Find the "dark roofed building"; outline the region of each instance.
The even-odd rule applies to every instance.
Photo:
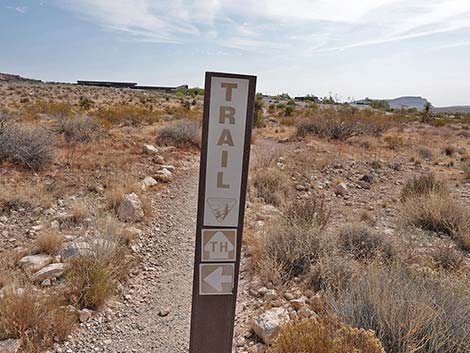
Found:
[[[138,85],[136,84],[138,83],[126,82],[122,82],[102,81],[84,81],[81,80],[77,81],[78,86],[79,85],[92,86],[106,87],[123,88],[133,88]]]

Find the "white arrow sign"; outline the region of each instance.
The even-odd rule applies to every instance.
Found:
[[[227,284],[232,282],[232,276],[230,275],[223,275],[223,269],[222,267],[218,267],[218,268],[207,276],[204,280],[208,284],[219,292],[222,292],[223,289],[222,284]]]
[[[212,264],[200,264],[200,278],[201,282],[200,289],[200,295],[223,295],[232,294],[234,277],[234,264],[225,264],[218,264],[220,265]]]

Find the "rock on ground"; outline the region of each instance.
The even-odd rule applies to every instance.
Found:
[[[274,340],[279,332],[281,326],[289,321],[289,316],[288,312],[284,307],[271,309],[265,312],[256,319],[254,321],[252,325],[253,331],[267,344],[271,344]]]
[[[21,343],[19,339],[6,339],[8,340],[4,340],[0,341],[0,352],[3,353],[18,353],[21,345]]]
[[[35,272],[39,271],[40,270],[52,262],[52,257],[46,254],[37,254],[39,255],[34,255],[26,256],[20,259],[19,262],[20,265],[23,269],[28,270]]]
[[[142,203],[136,193],[132,193],[125,196],[118,207],[117,212],[118,218],[122,221],[134,221],[136,222],[142,220],[144,216],[144,212],[142,207]]]
[[[65,265],[62,263],[55,263],[47,266],[35,273],[34,272],[33,279],[34,281],[41,282],[46,279],[50,279],[59,277],[64,273],[65,269]]]

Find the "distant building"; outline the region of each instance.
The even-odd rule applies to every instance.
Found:
[[[316,96],[308,95],[306,96],[301,96],[295,97],[293,98],[297,101],[306,102],[310,102],[319,103],[320,101],[320,99]]]
[[[78,85],[91,86],[103,87],[124,88],[146,90],[153,90],[167,92],[169,93],[178,91],[179,90],[186,90],[189,88],[188,85],[182,85],[174,87],[160,86],[140,86],[136,83],[132,82],[124,82],[102,81],[90,81],[78,80],[77,83]]]
[[[122,82],[102,81],[82,81],[81,80],[77,81],[78,86],[79,85],[92,86],[104,87],[123,88],[133,88],[138,85],[137,84],[137,83],[126,82]]]

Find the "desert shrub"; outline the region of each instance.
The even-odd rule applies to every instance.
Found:
[[[328,290],[335,292],[339,292],[348,287],[350,282],[357,276],[359,264],[353,260],[336,251],[330,251],[325,246],[321,255],[313,266],[307,277],[307,282],[315,291]]]
[[[265,168],[276,167],[277,163],[284,153],[284,149],[277,146],[265,146],[261,145],[256,147],[256,149],[253,149],[251,156],[250,164],[250,168],[253,169]]]
[[[90,98],[84,96],[80,96],[79,98],[79,102],[78,104],[80,108],[84,110],[88,110],[92,108],[94,104],[94,101]]]
[[[387,148],[394,150],[396,150],[403,146],[404,145],[404,141],[402,137],[401,136],[389,135],[384,137],[384,141]]]
[[[470,296],[464,281],[448,281],[444,283],[425,275],[412,272],[401,267],[393,267],[389,269],[378,269],[370,267],[361,275],[359,279],[351,283],[350,287],[336,295],[330,295],[331,307],[340,319],[353,326],[374,331],[387,352],[402,353],[465,353],[470,345]]]
[[[451,195],[440,193],[428,193],[430,194],[409,198],[402,204],[401,211],[401,216],[405,224],[412,225],[427,230],[446,234],[454,239],[465,249],[470,249],[470,211],[463,205],[451,197]]]
[[[73,108],[71,104],[63,102],[43,101],[37,101],[30,104],[25,105],[22,110],[21,113],[22,118],[26,120],[38,120],[41,114],[46,115],[55,119],[61,119],[72,114],[73,112]]]
[[[60,129],[63,133],[64,139],[67,144],[74,144],[81,143],[85,144],[91,142],[99,133],[99,125],[97,121],[92,118],[84,116],[77,116],[72,118],[66,119]]]
[[[289,105],[287,105],[284,110],[284,116],[287,117],[292,116],[292,115],[295,111],[295,106]]]
[[[358,109],[346,106],[338,108],[333,107],[326,109],[305,109],[303,115],[304,119],[299,120],[297,127],[297,136],[302,137],[310,134],[323,138],[338,140],[346,140],[351,137],[358,135],[380,136],[395,123],[391,117],[385,117],[383,113],[360,111]]]
[[[458,270],[463,265],[464,259],[462,255],[458,252],[452,248],[447,246],[442,246],[435,249],[431,252],[431,256],[433,261],[438,267],[448,271]]]
[[[64,239],[63,235],[53,230],[47,229],[40,232],[35,241],[35,247],[39,252],[46,253],[52,255],[56,255],[62,247],[64,242]]]
[[[276,283],[284,283],[298,276],[306,275],[310,271],[312,264],[320,257],[322,246],[322,242],[321,233],[318,229],[295,226],[284,223],[282,221],[269,227],[255,242],[255,266],[262,277],[269,281]]]
[[[46,295],[35,293],[31,287],[24,288],[8,288],[0,299],[0,341],[2,338],[16,338],[21,339],[23,349],[29,353],[35,353],[42,352],[51,346],[55,342],[60,342],[65,340],[72,330],[75,320],[75,316],[64,306],[65,302],[59,294],[55,294],[49,293]]]
[[[50,135],[43,129],[37,128],[29,128],[13,124],[5,124],[0,127],[0,163],[7,161],[16,164],[22,165],[34,170],[38,170],[46,167],[52,162],[54,157],[52,140]]]
[[[94,114],[104,127],[110,128],[109,127],[121,125],[126,126],[139,126],[145,123],[151,124],[159,121],[161,113],[153,110],[142,107],[124,104],[122,104],[98,109]]]
[[[387,259],[391,259],[393,256],[393,249],[390,243],[384,239],[384,237],[374,232],[367,226],[363,224],[346,224],[340,228],[338,236],[338,243],[341,250],[351,255],[358,260],[362,260],[371,258],[380,255]]]
[[[470,159],[464,161],[461,168],[464,174],[465,179],[470,179]]]
[[[255,104],[255,108],[253,122],[253,127],[262,127],[264,122],[263,107],[264,103],[262,94],[257,94],[256,97]]]
[[[112,295],[117,284],[114,280],[113,275],[113,271],[108,264],[94,257],[79,256],[70,260],[70,267],[67,273],[67,277],[70,283],[72,296],[75,300],[74,304],[82,308],[90,308],[95,309],[103,305],[108,298]]]
[[[197,121],[187,120],[182,120],[167,126],[163,127],[158,130],[156,142],[161,145],[188,146],[195,146],[199,147],[201,138],[200,133],[199,124]]]
[[[119,280],[123,280],[127,275],[129,263],[127,255],[127,250],[118,234],[112,233],[108,233],[105,228],[98,228],[96,236],[86,240],[89,245],[87,253],[71,258],[66,274],[69,284],[70,298],[72,298],[74,304],[82,308],[90,308],[95,309],[103,305],[108,298],[112,295],[117,285]]]
[[[418,155],[425,160],[431,161],[433,158],[433,154],[431,150],[425,147],[419,147],[418,150]]]
[[[260,169],[256,171],[252,178],[252,183],[256,191],[256,196],[262,198],[267,203],[276,206],[282,205],[286,198],[289,188],[289,180],[287,175],[281,170],[277,168],[267,168],[265,169]]]
[[[296,321],[287,325],[282,327],[277,338],[272,346],[268,351],[270,353],[385,353],[382,345],[375,335],[373,331],[368,331],[352,327],[344,324],[334,317],[317,317],[319,318]]]
[[[454,155],[456,152],[456,147],[452,145],[446,145],[443,149],[442,153],[449,157]]]
[[[323,230],[328,225],[331,215],[331,210],[326,206],[324,201],[318,198],[310,197],[310,198],[291,201],[287,206],[284,213],[287,224],[296,225],[309,228],[313,226]]]
[[[401,200],[405,202],[408,198],[420,196],[427,195],[431,193],[447,193],[447,189],[446,185],[442,182],[437,180],[432,173],[428,175],[422,175],[418,177],[414,177],[406,182],[404,186],[401,191]]]

